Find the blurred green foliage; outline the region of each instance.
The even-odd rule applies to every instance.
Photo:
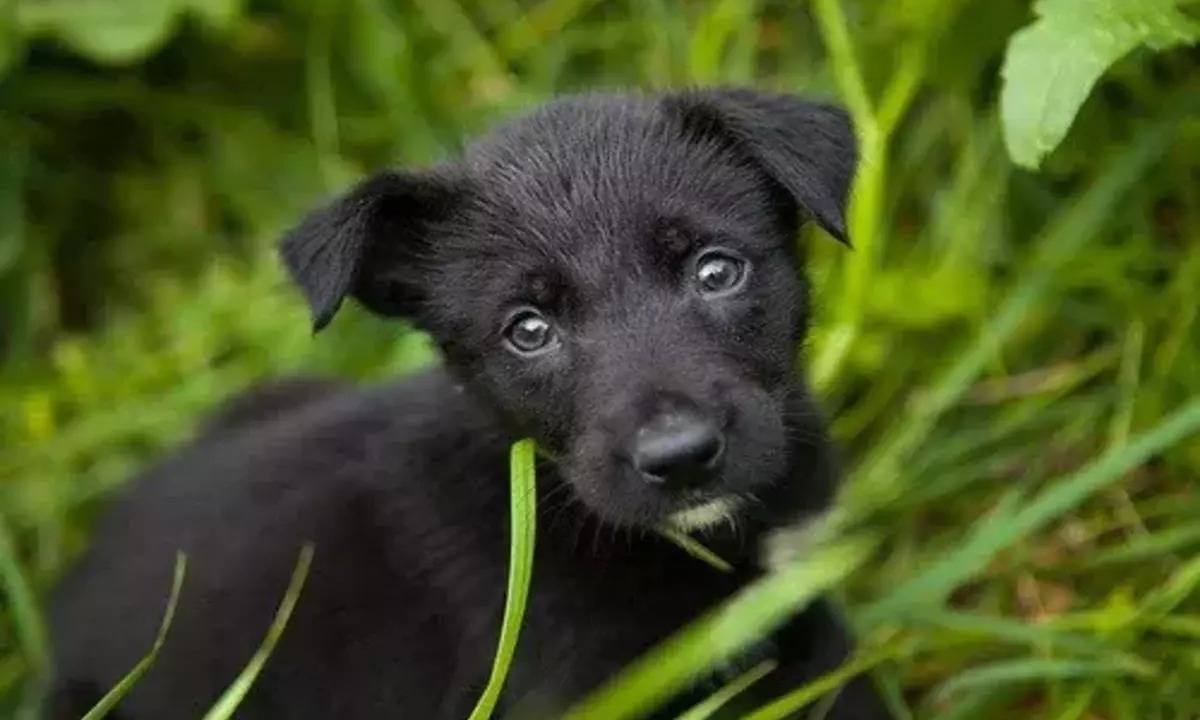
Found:
[[[865,153],[851,212],[854,253],[810,232],[806,238],[822,303],[806,366],[825,396],[854,468],[841,508],[870,523],[883,543],[843,589],[849,606],[880,654],[876,670],[903,717],[1190,718],[1200,713],[1200,611],[1196,551],[1200,546],[1200,441],[1190,429],[1200,388],[1200,52],[1200,4],[1192,0],[978,0],[118,0],[0,0],[0,594],[0,718],[15,710],[46,655],[37,601],[81,548],[99,502],[135,468],[187,432],[201,411],[258,377],[300,368],[366,379],[397,373],[435,358],[423,337],[350,309],[316,341],[271,255],[274,238],[317,198],[384,164],[433,162],[491,123],[558,92],[735,81],[838,97],[855,115]]]

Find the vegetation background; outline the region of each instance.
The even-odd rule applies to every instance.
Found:
[[[826,399],[854,470],[837,515],[869,539],[869,553],[817,556],[839,564],[830,575],[864,638],[865,656],[900,717],[1146,720],[1200,718],[1200,322],[1200,51],[1200,3],[1190,0],[721,0],[0,0],[0,599],[0,717],[18,716],[28,683],[46,666],[45,630],[37,611],[42,595],[84,546],[93,514],[133,470],[188,432],[202,411],[256,378],[302,368],[372,379],[436,360],[422,336],[348,312],[314,342],[299,298],[286,286],[271,253],[276,234],[319,197],[384,164],[428,162],[453,151],[474,131],[555,93],[577,89],[738,82],[840,97],[856,117],[865,153],[850,220],[855,252],[808,233],[823,305],[805,366]]]

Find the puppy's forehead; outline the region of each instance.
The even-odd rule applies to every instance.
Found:
[[[716,212],[753,214],[746,206],[747,195],[763,188],[764,178],[719,142],[687,136],[680,120],[666,112],[657,100],[644,96],[590,95],[549,103],[531,114],[508,123],[469,147],[464,158],[469,169],[479,180],[485,202],[503,214],[520,217],[528,223],[591,224],[591,230],[626,231],[622,225],[643,216],[698,203]]]
[[[777,190],[764,173],[719,139],[689,135],[681,121],[652,98],[633,96],[586,96],[553,103],[500,127],[468,148],[462,161],[474,180],[476,197],[466,238],[446,248],[462,261],[453,265],[478,280],[481,296],[540,302],[541,296],[610,296],[626,285],[637,286],[649,267],[661,265],[709,237],[723,244],[775,248],[780,225]],[[687,247],[663,249],[673,241],[666,228],[686,227]]]

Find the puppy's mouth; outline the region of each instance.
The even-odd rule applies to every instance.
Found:
[[[728,495],[707,500],[670,513],[663,522],[668,528],[687,533],[708,529],[717,526],[736,526],[737,513],[745,502],[740,496]]]

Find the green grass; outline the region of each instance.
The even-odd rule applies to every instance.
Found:
[[[307,543],[303,548],[282,601],[263,641],[241,673],[205,714],[202,720],[226,720],[233,717],[268,660],[283,632],[299,599],[312,562],[315,547]],[[82,720],[100,720],[113,711],[153,665],[166,641],[182,593],[186,570],[186,556],[181,553],[177,555],[172,585],[163,618],[151,648],[144,657],[109,690],[84,716]],[[31,709],[27,713],[33,715],[35,711]]]
[[[1032,20],[1027,0],[930,0],[890,4],[855,0],[450,0],[268,1],[254,5],[197,0],[162,5],[189,17],[143,33],[92,16],[80,41],[71,2],[0,4],[0,717],[31,718],[30,692],[44,677],[48,647],[40,601],[84,546],[96,511],[129,474],[188,433],[200,413],[257,377],[308,369],[362,379],[394,375],[436,359],[424,337],[351,309],[315,341],[268,248],[278,232],[321,194],[382,163],[431,161],[460,146],[464,136],[554,93],[579,88],[739,81],[838,96],[859,126],[863,157],[850,212],[851,253],[814,230],[801,238],[819,301],[803,369],[820,392],[847,456],[847,483],[812,553],[671,640],[669,657],[642,658],[585,706],[616,714],[642,706],[829,587],[863,639],[852,665],[763,709],[755,720],[776,716],[785,705],[818,707],[824,692],[868,668],[900,719],[1171,720],[1200,716],[1200,493],[1196,398],[1200,393],[1200,205],[1194,168],[1200,167],[1199,81],[1194,50],[1138,51],[1118,62],[1079,110],[1065,142],[1033,172],[1017,168],[1005,152],[1014,137],[1002,123],[1000,69],[1009,37]],[[511,653],[517,607],[511,603],[494,679]]]
[[[510,490],[511,504],[509,524],[511,528],[510,559],[506,600],[493,667],[485,688],[468,720],[488,720],[492,715],[502,693],[505,681],[515,653],[532,580],[536,524],[535,448],[533,440],[525,439],[514,444],[511,451],[510,466],[511,486]]]
[[[302,549],[289,584],[282,601],[262,643],[244,669],[204,716],[202,720],[227,720],[235,716],[235,712],[250,690],[284,632],[296,605],[300,599],[315,552],[315,546],[307,543]]]
[[[172,584],[161,623],[151,648],[143,658],[110,689],[84,717],[83,720],[101,720],[114,710],[121,700],[141,679],[154,663],[167,638],[183,586],[186,574],[186,557],[182,554],[177,554]]]

